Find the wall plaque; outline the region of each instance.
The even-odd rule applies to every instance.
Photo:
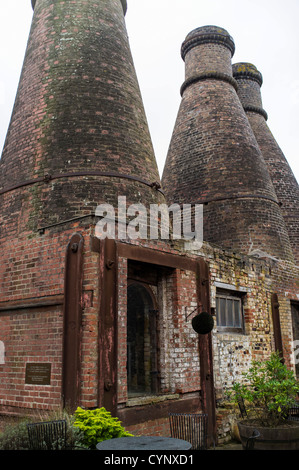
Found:
[[[50,385],[51,371],[51,364],[49,363],[27,363],[26,365],[25,380],[26,385],[27,384],[40,385]]]
[[[5,346],[3,341],[0,341],[0,364],[5,364]]]

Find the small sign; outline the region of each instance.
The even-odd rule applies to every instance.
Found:
[[[25,384],[42,385],[50,385],[51,373],[51,364],[49,363],[26,363]]]
[[[4,341],[0,341],[0,364],[5,364],[5,346],[3,342]]]

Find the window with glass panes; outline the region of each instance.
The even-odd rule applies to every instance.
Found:
[[[216,309],[217,327],[218,331],[222,331],[243,332],[243,318],[242,297],[237,294],[233,292],[228,292],[220,291],[216,293]]]

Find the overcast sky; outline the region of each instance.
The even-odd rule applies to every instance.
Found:
[[[184,64],[180,55],[181,45],[187,34],[195,28],[205,25],[215,25],[225,28],[234,39],[236,48],[232,62],[251,62],[262,72],[264,82],[262,88],[263,105],[269,117],[268,124],[285,155],[298,181],[299,181],[299,131],[298,126],[299,104],[299,0],[127,0],[128,8],[126,20],[130,43],[160,172],[162,174],[165,160],[180,102],[180,88],[184,80]],[[30,0],[1,0],[0,15],[0,146],[1,150],[7,130],[21,70],[33,13]]]

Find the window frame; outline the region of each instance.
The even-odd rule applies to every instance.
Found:
[[[246,295],[246,293],[237,291],[216,288],[216,317],[217,331],[221,333],[234,333],[245,334],[244,309],[244,298]],[[235,309],[235,303],[237,300],[239,307],[239,312],[237,313],[239,320],[239,326],[229,325],[228,322],[228,300],[233,301],[232,305],[233,305]],[[223,318],[219,311],[220,299],[225,299],[225,324],[220,324],[220,318],[222,323]],[[235,310],[231,313],[235,318]]]

